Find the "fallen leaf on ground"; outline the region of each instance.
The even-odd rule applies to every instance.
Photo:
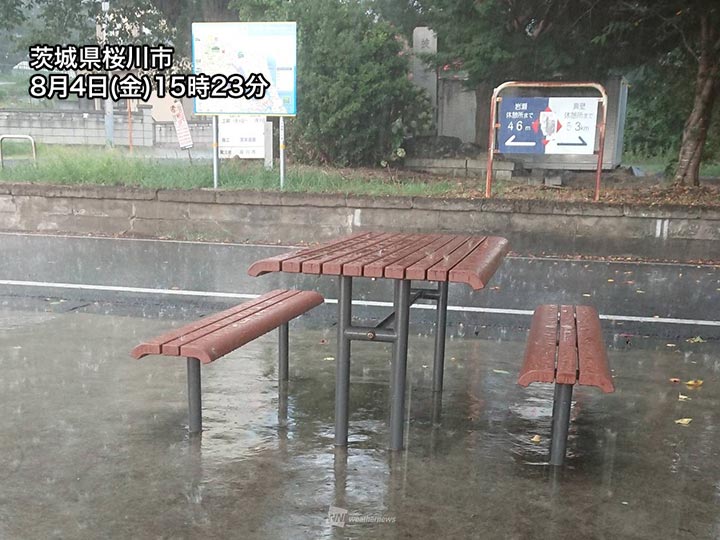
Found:
[[[675,423],[681,425],[685,426],[689,425],[692,421],[692,418],[683,418],[675,420]]]
[[[680,393],[678,397],[678,400],[681,401],[688,401],[692,399],[689,397]]]
[[[702,386],[703,382],[703,380],[697,379],[693,379],[695,380],[690,380],[685,382],[685,383],[688,388],[696,388]]]
[[[531,442],[536,443],[537,443],[541,442],[541,438],[539,435],[535,435],[531,438]]]
[[[499,374],[509,374],[509,372],[505,370],[495,369],[493,369],[493,372]]]
[[[702,338],[703,337],[698,336],[694,337],[693,337],[686,340],[688,343],[704,343],[707,341]]]
[[[674,377],[669,379],[669,382],[674,383],[679,383],[681,379],[677,378]]]

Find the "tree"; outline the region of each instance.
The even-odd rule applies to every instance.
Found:
[[[240,20],[292,20],[298,23],[298,112],[290,136],[290,148],[295,158],[343,165],[372,164],[403,155],[400,145],[404,136],[420,130],[432,116],[426,111],[427,100],[408,78],[408,56],[404,41],[388,23],[377,19],[361,1],[305,0],[298,2],[279,0],[243,0],[232,4],[237,8]]]
[[[646,51],[649,58],[683,53],[696,67],[692,108],[685,122],[674,180],[681,185],[688,183],[696,186],[700,184],[699,172],[708,133],[711,124],[714,105],[720,93],[720,8],[715,1],[709,0],[682,1],[678,0],[636,2],[632,4],[620,3],[617,12],[619,17],[629,17],[624,24],[608,29],[609,34],[629,34],[638,27],[654,28],[656,38],[651,41],[657,48]]]
[[[440,64],[459,59],[474,85],[485,83],[495,85],[504,80],[565,80],[602,79],[613,73],[621,73],[664,60],[682,50],[697,67],[693,86],[694,102],[685,123],[675,178],[678,183],[699,184],[699,167],[711,120],[713,106],[719,92],[720,34],[720,8],[715,0],[610,0],[602,2],[589,0],[423,0],[431,26],[438,31],[443,52],[438,58]]]
[[[192,21],[209,21],[232,20],[234,13],[228,10],[228,0],[110,0],[109,18],[112,40],[117,43],[156,43],[172,44],[176,50],[176,57],[180,60],[189,58],[191,26]],[[23,24],[24,32],[16,44],[20,49],[36,43],[59,44],[85,44],[95,42],[97,25],[102,23],[101,2],[84,0],[4,0],[0,5],[0,29],[10,30]]]

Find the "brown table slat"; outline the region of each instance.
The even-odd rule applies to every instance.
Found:
[[[326,254],[321,254],[315,257],[302,261],[301,268],[301,272],[306,273],[319,274],[324,273],[323,268],[326,263],[349,256],[353,256],[358,253],[363,253],[371,251],[379,245],[395,236],[393,233],[383,233],[375,236],[353,245],[339,246]]]
[[[442,235],[414,235],[410,242],[400,249],[372,261],[366,262],[363,266],[362,275],[366,277],[372,277],[379,278],[383,277],[387,267],[415,253],[417,253],[438,241],[439,239],[443,238]]]
[[[423,280],[427,279],[427,273],[428,269],[439,262],[464,245],[472,241],[472,237],[466,236],[462,236],[454,239],[449,243],[410,266],[405,269],[405,279]]]
[[[283,262],[300,256],[319,253],[339,244],[342,244],[363,237],[369,236],[373,233],[364,232],[366,233],[355,233],[347,237],[337,239],[314,246],[291,251],[283,254],[263,259],[252,264],[248,270],[248,274],[253,277],[257,277],[266,273],[281,271]]]
[[[576,306],[577,318],[577,339],[580,362],[579,384],[596,386],[607,393],[614,392],[614,386],[605,348],[603,344],[602,332],[597,311],[592,306]]]
[[[206,317],[188,325],[170,331],[154,338],[149,341],[140,344],[132,350],[131,355],[136,358],[140,358],[147,355],[157,355],[162,354],[162,346],[189,332],[200,329],[219,321],[226,319],[251,308],[270,299],[275,299],[282,294],[285,290],[274,290],[259,297],[245,303]]]
[[[487,237],[471,238],[468,242],[446,256],[440,261],[427,270],[427,279],[435,281],[447,281],[449,272],[461,261],[466,257],[477,247],[484,243]]]
[[[446,235],[442,235],[440,238],[434,241],[426,247],[413,252],[387,266],[384,271],[384,277],[395,279],[405,279],[406,269],[416,263],[427,257],[431,256],[434,252],[455,241],[457,237]]]
[[[543,305],[536,308],[533,316],[522,368],[517,382],[523,387],[535,382],[553,382],[555,378],[555,369],[558,321],[558,305]]]
[[[577,339],[574,306],[562,305],[560,309],[557,361],[556,378],[556,382],[560,384],[575,384],[577,379],[578,361]]]
[[[509,243],[505,238],[497,237],[488,237],[483,243],[476,247],[474,251],[453,267],[448,276],[448,279],[453,282],[466,283],[476,290],[484,288],[502,262],[509,249]]]
[[[348,239],[346,238],[344,242],[339,242],[328,245],[321,249],[315,250],[314,253],[304,252],[293,258],[282,262],[282,271],[297,273],[302,273],[302,264],[306,261],[318,258],[327,257],[334,253],[342,253],[354,246],[356,247],[375,241],[375,235],[371,234],[353,237]]]
[[[363,254],[351,260],[345,262],[341,261],[333,261],[332,266],[333,273],[349,276],[358,277],[363,276],[364,270],[367,264],[371,264],[377,260],[388,256],[393,253],[396,253],[415,241],[416,235],[408,234],[403,234],[394,238],[392,242],[386,243],[382,248],[369,253]],[[338,266],[337,263],[343,263]]]
[[[444,281],[466,283],[475,289],[483,288],[499,266],[509,249],[506,239],[499,237],[478,237],[438,234],[368,232],[355,234],[312,247],[260,260],[251,265],[248,272],[251,276],[257,276],[270,272],[302,273],[413,280]]]

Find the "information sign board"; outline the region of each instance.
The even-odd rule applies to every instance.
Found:
[[[498,151],[505,154],[520,153],[555,154],[594,154],[598,106],[599,100],[595,98],[576,97],[503,97],[499,107],[497,145]]]
[[[194,76],[205,75],[243,76],[245,96],[251,95],[256,97],[220,97],[194,100],[195,113],[200,115],[239,114],[275,116],[296,116],[296,22],[217,22],[217,23],[192,23],[192,63]],[[226,80],[226,86],[236,93],[240,91],[237,77]],[[213,79],[213,84],[223,85],[223,79]],[[218,92],[226,92],[223,88],[217,87]]]

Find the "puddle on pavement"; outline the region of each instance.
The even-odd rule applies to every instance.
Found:
[[[412,328],[409,360],[407,451],[395,455],[386,451],[390,346],[353,342],[350,442],[348,453],[333,448],[334,332],[293,324],[286,420],[278,399],[274,332],[203,369],[203,437],[187,436],[185,361],[157,356],[134,362],[127,354],[134,344],[175,324],[171,320],[74,312],[52,313],[1,310],[0,315],[0,405],[4,413],[0,418],[0,538],[95,538],[99,537],[368,538],[546,538],[707,538],[720,536],[717,507],[720,497],[720,344],[643,340],[609,349],[617,390],[613,395],[579,386],[574,392],[567,465],[558,471],[546,465],[553,391],[549,384],[520,388],[515,382],[525,345],[515,337],[497,340],[456,337],[448,342],[441,425],[434,425],[431,386],[433,341],[425,327]],[[330,506],[348,510],[349,522],[341,529],[327,520]],[[698,390],[668,380],[672,378],[705,380]],[[687,416],[693,420],[686,428],[673,422]]]

